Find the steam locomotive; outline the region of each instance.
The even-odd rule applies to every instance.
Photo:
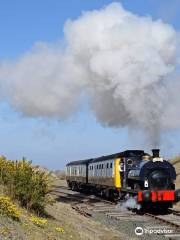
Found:
[[[172,164],[168,161],[159,156],[159,149],[152,149],[152,156],[142,150],[128,150],[114,154],[91,159],[69,162],[66,166],[66,178],[68,186],[73,190],[79,191],[86,190],[110,199],[117,200],[124,199],[127,195],[134,197],[139,204],[144,208],[161,207],[159,208],[167,209],[180,200],[180,189],[176,191],[174,182],[176,178],[176,173]]]

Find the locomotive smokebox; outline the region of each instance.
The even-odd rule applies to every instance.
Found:
[[[159,158],[160,154],[158,153],[160,153],[160,149],[152,149],[153,158]]]

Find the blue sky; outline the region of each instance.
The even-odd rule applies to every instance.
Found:
[[[102,127],[96,120],[92,113],[88,111],[86,107],[83,108],[68,121],[62,122],[53,120],[45,121],[41,119],[37,119],[22,117],[21,114],[16,112],[4,102],[0,104],[0,132],[1,136],[0,145],[0,153],[12,159],[17,159],[25,156],[33,161],[34,164],[39,164],[54,169],[62,169],[69,160],[73,160],[106,154],[131,148],[138,148],[143,147],[148,150],[148,146],[140,140],[136,140],[135,132],[132,139],[128,138],[128,129],[112,129]],[[63,25],[68,18],[73,19],[77,18],[83,11],[97,9],[112,2],[109,0],[46,0],[31,1],[17,0],[13,1],[7,0],[0,0],[0,62],[9,59],[15,59],[31,49],[35,42],[41,41],[48,42],[54,42],[63,37]],[[161,18],[166,22],[172,24],[178,32],[180,29],[180,16],[177,15],[180,10],[180,4],[178,0],[146,0],[121,0],[123,6],[134,13],[140,15],[151,15],[154,19]],[[180,153],[177,142],[179,142],[180,138],[179,132],[171,132],[163,135],[164,143],[162,147],[163,154],[168,156]]]

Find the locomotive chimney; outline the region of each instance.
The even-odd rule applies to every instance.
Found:
[[[159,158],[159,155],[160,149],[152,149],[153,157],[154,158]]]

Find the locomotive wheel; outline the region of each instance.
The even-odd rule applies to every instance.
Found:
[[[116,203],[120,198],[119,193],[118,192],[114,192],[114,196],[113,199]]]
[[[68,182],[68,188],[71,189],[72,189],[72,183],[70,182]]]
[[[114,195],[112,190],[109,190],[109,192],[108,199],[112,201],[114,199]]]
[[[78,189],[77,184],[74,182],[72,182],[72,189],[71,187],[72,191],[77,191]]]
[[[108,199],[111,201],[115,201],[115,202],[119,200],[119,193],[113,190],[109,190],[108,195]]]

